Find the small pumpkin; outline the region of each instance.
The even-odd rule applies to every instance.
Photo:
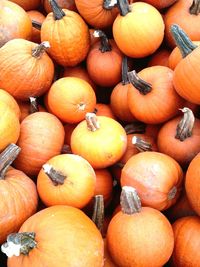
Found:
[[[170,50],[165,48],[160,48],[162,49],[157,50],[150,58],[147,65],[149,67],[158,65],[163,66],[164,66],[168,67],[169,63],[169,59],[171,52]]]
[[[10,110],[11,108],[17,116],[19,119],[21,115],[21,113],[20,108],[17,102],[12,95],[5,91],[6,90],[0,89],[0,101],[4,102],[8,107],[9,105]]]
[[[110,105],[108,104],[101,103],[97,103],[95,106],[95,110],[94,111],[97,116],[105,116],[109,117],[113,119],[117,119],[116,118],[112,110]]]
[[[8,0],[15,3],[20,6],[25,10],[27,11],[29,10],[33,10],[38,8],[40,4],[40,0],[28,0],[30,1],[24,0]]]
[[[168,8],[170,6],[176,2],[178,0],[144,0],[142,1],[152,5],[158,9]]]

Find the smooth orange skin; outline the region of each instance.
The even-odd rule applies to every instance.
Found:
[[[75,0],[75,3],[78,10],[81,15],[88,24],[97,29],[102,29],[112,26],[113,22],[115,19],[118,13],[118,9],[116,8],[110,9],[112,10],[107,10],[103,8],[103,0],[89,0],[91,1],[85,0]]]
[[[188,137],[183,141],[178,140],[180,139],[175,138],[176,134],[176,129],[178,124],[182,118],[182,116],[178,116],[167,122],[162,126],[158,134],[157,140],[158,150],[163,153],[168,155],[175,159],[181,166],[188,166],[188,165],[195,156],[199,153],[200,149],[200,120],[196,118],[192,132],[192,136]]]
[[[193,0],[186,0],[188,1],[182,0],[178,0],[174,5],[170,7],[164,15],[165,29],[165,36],[166,42],[171,48],[175,48],[175,43],[170,32],[170,28],[172,24],[178,24],[187,34],[191,40],[195,41],[199,41],[200,39],[200,30],[198,26],[200,22],[200,15],[196,15],[190,14],[189,9],[193,2]]]
[[[4,102],[11,110],[13,110],[17,117],[20,118],[21,114],[20,108],[17,102],[12,95],[5,91],[6,90],[0,89],[0,101]]]
[[[198,214],[196,215],[200,215],[200,193],[199,195],[200,190],[200,186],[199,182],[200,172],[199,168],[200,160],[200,153],[198,153],[193,159],[190,163],[186,173],[185,187],[188,200],[191,205],[193,210]]]
[[[83,61],[86,57],[90,46],[90,38],[89,29],[87,25],[79,14],[71,10],[63,9],[65,16],[59,20],[55,20],[52,12],[48,14],[43,23],[41,29],[41,41],[49,41],[51,47],[48,52],[52,59],[56,61],[60,65],[66,67],[70,66],[74,66],[78,64]]]
[[[109,104],[97,103],[95,107],[95,109],[97,109],[96,115],[99,116],[105,116],[109,117],[113,119],[117,119],[116,118],[112,110],[110,105]]]
[[[200,241],[199,237],[200,233],[200,221],[199,217],[195,216],[189,216],[177,220],[172,226],[173,228],[175,241],[173,254],[172,255],[172,261],[174,265],[172,266],[181,267],[195,267],[199,265],[200,261],[200,256],[197,252],[200,245]]]
[[[73,11],[77,11],[76,7],[75,2],[74,0],[58,0],[56,1],[59,7],[63,9],[68,9]],[[42,3],[46,12],[48,13],[52,12],[52,9],[48,1],[49,0],[42,0]]]
[[[151,56],[149,61],[148,62],[147,66],[149,67],[158,65],[163,66],[169,67],[168,66],[169,57],[171,53],[171,51],[169,50],[164,48],[162,49],[161,49],[157,51]]]
[[[123,127],[116,121],[108,117],[101,116],[97,116],[100,125],[100,129],[93,132],[87,128],[87,124],[85,120],[80,122],[74,130],[71,137],[71,148],[73,153],[80,155],[90,162],[89,163],[94,167],[92,168],[98,169],[105,168],[112,165],[118,161],[122,156],[125,151],[127,144],[127,140],[126,133]]]
[[[15,3],[22,7],[24,10],[29,11],[27,10],[32,10],[37,9],[40,3],[40,0],[27,0],[29,1],[25,0],[10,0],[10,1]]]
[[[79,78],[73,77],[66,77],[60,79],[53,83],[53,84],[48,92],[47,100],[48,102],[48,106],[51,112],[64,122],[67,123],[77,123],[84,120],[85,116],[87,112],[93,112],[96,104],[96,96],[94,91],[88,82]]]
[[[18,103],[20,110],[21,113],[20,118],[20,122],[22,122],[27,116],[31,114],[30,111],[30,103],[26,102],[23,102],[19,101],[16,103]],[[44,112],[47,110],[44,107],[39,104],[38,107],[38,108],[40,112]]]
[[[17,143],[20,148],[21,146],[21,151],[14,163],[14,166],[18,169],[24,171],[28,175],[37,175],[39,172],[43,164],[44,164],[52,157],[60,154],[62,148],[64,143],[64,129],[62,123],[58,119],[58,118],[51,114],[46,112],[37,112],[28,116],[22,121],[20,131],[20,135],[19,139]]]
[[[170,6],[176,2],[178,0],[144,0],[142,1],[152,5],[158,9],[161,9],[166,8]]]
[[[121,79],[121,70],[123,55],[112,39],[109,39],[109,42],[113,50],[102,53],[99,48],[101,47],[100,41],[96,43],[91,47],[89,52],[87,56],[86,63],[88,73],[92,80],[98,85],[104,87],[115,86]]]
[[[29,40],[31,38],[32,30],[32,26],[31,21],[29,17],[25,11],[19,6],[14,3],[11,2],[6,0],[2,0],[0,4],[0,19],[1,17],[0,30],[1,35],[0,42],[0,47],[2,47],[8,41],[16,38],[20,38]]]
[[[0,211],[1,215],[0,226],[0,244],[6,241],[7,236],[12,233],[18,231],[24,221],[28,219],[32,215],[36,212],[37,207],[38,197],[36,187],[33,181],[22,172],[11,167],[6,173],[4,179],[0,179],[0,192],[1,198]]]
[[[152,85],[152,90],[145,95],[141,94],[134,86],[128,88],[128,102],[129,108],[133,115],[140,121],[144,122],[148,124],[157,124],[162,123],[168,120],[178,114],[178,109],[183,107],[184,100],[178,95],[173,86],[173,77],[174,73],[170,68],[163,66],[152,66],[144,69],[138,73],[139,77]]]
[[[2,152],[9,144],[14,143],[14,145],[17,141],[19,137],[20,131],[20,127],[19,118],[18,116],[13,109],[9,107],[8,103],[4,102],[0,100],[0,116],[1,120],[0,127],[0,152]]]
[[[157,210],[147,207],[143,207],[139,213],[135,213],[131,215],[124,214],[121,210],[112,218],[110,223],[108,227],[107,236],[107,246],[111,256],[115,263],[122,267],[149,267],[150,265],[156,267],[161,267],[167,262],[170,257],[172,253],[174,244],[174,240],[172,228],[168,220],[162,213]]]
[[[104,246],[102,236],[97,228],[90,218],[85,215],[82,211],[76,208],[62,205],[58,206],[55,206],[44,209],[32,216],[23,224],[19,231],[20,232],[35,232],[35,239],[38,247],[31,250],[28,256],[22,254],[18,257],[12,257],[8,259],[8,267],[43,267],[41,266],[55,267],[59,262],[59,267],[73,267],[77,266],[82,267],[89,267],[93,266],[98,267],[103,267],[103,260]]]
[[[140,198],[143,206],[148,206],[160,210],[164,210],[168,208],[175,203],[178,198],[180,194],[180,190],[182,186],[183,172],[179,164],[172,158],[162,153],[151,151],[141,152],[137,154],[132,156],[126,163],[122,170],[121,179],[121,186],[130,186],[134,187],[137,191]],[[169,191],[174,187],[176,187],[177,191],[173,198],[169,198]]]
[[[158,49],[162,42],[164,37],[164,30],[165,26],[161,15],[158,10],[151,5],[141,2],[136,2],[130,5],[131,12],[130,12],[124,16],[118,15],[113,24],[113,36],[116,43],[120,50],[126,55],[130,57],[136,58],[140,58],[145,57],[154,53]]]
[[[107,243],[105,237],[104,239],[104,263],[103,267],[117,267],[117,266],[113,261],[108,251],[107,247]]]
[[[42,24],[45,18],[45,16],[40,12],[36,10],[31,10],[26,13],[29,15],[30,19],[40,23]],[[40,30],[36,29],[37,28],[32,27],[32,34],[31,41],[37,43],[41,43]]]
[[[32,56],[32,49],[39,45],[26,40],[20,39],[15,39],[10,41],[3,46],[0,51],[0,87],[8,92],[18,100],[24,101],[28,100],[30,96],[40,96],[46,92],[50,87],[53,79],[54,73],[54,65],[50,57],[45,52],[38,58]]]

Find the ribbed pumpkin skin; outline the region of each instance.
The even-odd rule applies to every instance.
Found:
[[[117,45],[124,54],[130,57],[137,58],[141,58],[150,55],[156,51],[161,44],[163,40],[164,34],[164,23],[161,15],[156,8],[148,4],[141,2],[137,2],[130,5],[131,12],[124,16],[118,15],[113,24],[113,36],[115,41]]]
[[[33,181],[22,172],[16,169],[10,168],[7,172],[4,179],[0,181],[0,211],[1,215],[0,226],[0,245],[5,241],[8,234],[18,231],[21,226],[23,222],[36,212],[37,207],[38,197],[36,187]]]
[[[31,38],[32,30],[32,26],[30,18],[22,8],[14,3],[11,2],[6,0],[2,0],[0,4],[0,16],[1,20],[0,27],[0,37],[1,35],[0,42],[0,47],[1,47],[7,42],[10,40],[17,38],[21,38],[29,40]]]
[[[42,25],[41,32],[41,41],[49,41],[51,47],[48,52],[52,58],[59,64],[65,67],[70,66],[74,66],[78,64],[84,60],[88,52],[90,45],[90,37],[89,30],[87,25],[79,14],[73,11],[68,10],[63,8],[65,15],[61,20],[55,20],[52,12],[48,14]]]
[[[117,7],[110,10],[107,10],[103,8],[103,0],[89,0],[91,1],[85,0],[75,0],[76,6],[79,12],[86,22],[96,29],[100,29],[108,27],[112,25],[114,20],[118,13]]]
[[[49,113],[45,112],[37,112],[28,116],[23,120],[21,124],[20,135],[18,142],[18,146],[21,147],[21,151],[18,157],[15,161],[14,164],[16,168],[23,171],[29,175],[37,175],[39,172],[43,164],[52,157],[60,154],[64,141],[64,129],[62,123],[53,115]]]
[[[173,228],[175,241],[173,254],[172,255],[172,261],[175,267],[194,267],[199,266],[200,262],[200,255],[198,252],[197,254],[200,244],[200,221],[199,217],[195,216],[189,216],[177,220],[172,226]]]
[[[45,52],[38,58],[32,56],[32,49],[38,45],[27,40],[19,39],[15,39],[10,41],[3,46],[0,51],[0,87],[8,92],[17,99],[25,101],[31,96],[39,96],[45,93],[50,87],[53,79],[54,73],[54,67],[53,63],[51,59]]]
[[[24,10],[29,11],[27,10],[32,10],[37,9],[40,3],[40,0],[27,0],[29,1],[25,0],[10,0],[10,1],[15,3],[22,7]]]
[[[89,267],[93,266],[98,267],[103,267],[103,251],[104,247],[103,240],[99,231],[90,218],[85,215],[82,211],[76,208],[68,206],[62,206],[60,205],[47,208],[37,213],[28,219],[22,226],[18,232],[35,232],[36,236],[37,248],[35,248],[30,251],[28,256],[22,255],[18,257],[13,257],[8,259],[8,267],[40,267],[44,266],[53,267],[57,266],[59,261],[59,267]]]
[[[120,211],[112,218],[110,223],[108,227],[107,236],[107,246],[111,256],[118,266],[122,267],[150,267],[148,266],[160,267],[164,265],[168,260],[172,253],[174,244],[174,240],[172,228],[169,222],[163,214],[157,210],[147,207],[143,207],[141,212],[130,215],[125,214]]]

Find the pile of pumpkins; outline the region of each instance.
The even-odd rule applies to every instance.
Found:
[[[200,96],[200,0],[146,0],[140,1],[109,0],[0,0],[0,243],[1,247],[0,266],[5,258],[7,267],[150,267],[170,266],[175,267],[191,267],[200,266],[200,255],[198,250],[200,243],[200,120],[199,112]]]

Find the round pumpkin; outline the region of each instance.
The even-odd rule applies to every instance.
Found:
[[[30,1],[24,0],[8,0],[15,3],[22,7],[23,9],[27,11],[29,10],[33,10],[38,8],[40,4],[40,0],[28,0]]]
[[[98,116],[105,116],[109,117],[113,119],[117,119],[116,118],[112,110],[110,105],[108,104],[101,103],[97,103],[95,106],[95,114]]]
[[[5,91],[6,90],[0,89],[0,101],[4,102],[8,107],[9,105],[10,110],[11,108],[17,116],[19,119],[21,115],[21,113],[20,108],[17,102],[12,95]]]
[[[169,56],[170,58],[171,51],[165,48],[160,48],[162,49],[157,50],[150,58],[147,65],[149,67],[158,65],[163,66],[164,66],[168,67],[169,63],[168,60],[169,62]]]

